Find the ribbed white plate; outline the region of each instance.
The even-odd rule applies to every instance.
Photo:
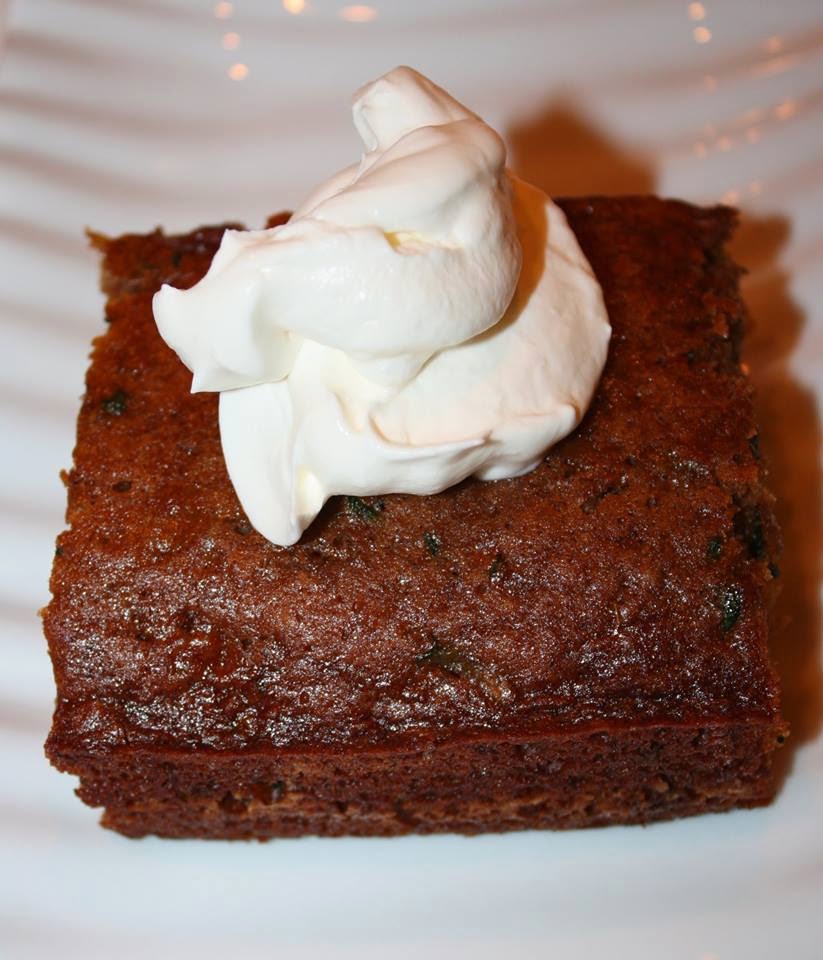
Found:
[[[0,523],[0,750],[0,955],[4,958],[265,958],[527,957],[710,960],[823,957],[823,762],[820,642],[820,407],[823,379],[823,14],[820,2],[644,0],[385,0],[357,6],[331,0],[14,0],[7,12],[0,75]],[[655,191],[703,202],[725,199],[746,211],[737,254],[751,269],[745,288],[757,323],[749,351],[787,544],[777,644],[794,736],[785,786],[772,808],[634,829],[462,838],[277,842],[266,846],[124,840],[97,827],[97,814],[73,798],[71,780],[50,770],[41,754],[53,698],[52,678],[35,611],[45,602],[54,536],[61,526],[65,498],[57,472],[68,465],[89,342],[102,328],[96,261],[83,242],[84,225],[110,233],[241,218],[252,224],[297,201],[318,179],[353,159],[357,146],[348,115],[348,97],[357,85],[404,61],[429,74],[507,134],[515,169],[553,192]]]

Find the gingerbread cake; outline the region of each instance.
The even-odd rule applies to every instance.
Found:
[[[205,274],[223,228],[93,239],[102,253],[108,329],[95,343],[68,485],[68,529],[59,536],[44,624],[56,676],[57,702],[46,754],[59,769],[80,776],[79,797],[104,809],[103,824],[130,836],[229,838],[559,828],[636,823],[767,803],[774,791],[770,757],[786,732],[767,646],[767,621],[779,542],[761,459],[750,388],[738,355],[746,316],[738,291],[738,271],[723,249],[736,220],[733,211],[648,198],[587,198],[559,201],[603,289],[614,333],[605,372],[584,423],[527,476],[493,482],[467,481],[438,495],[333,499],[296,546],[276,547],[252,530],[235,496],[221,456],[215,394],[190,395],[190,373],[158,336],[150,298],[163,281],[187,288]]]

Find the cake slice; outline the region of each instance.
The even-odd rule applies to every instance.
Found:
[[[204,275],[223,229],[205,228],[183,236],[133,235],[93,241],[103,253],[108,330],[95,343],[72,469],[67,475],[69,528],[59,538],[44,623],[57,680],[57,704],[46,753],[57,768],[80,776],[79,797],[104,809],[103,824],[130,836],[238,838],[578,827],[647,821],[767,803],[774,793],[771,754],[784,736],[777,679],[767,649],[767,616],[779,540],[760,456],[750,385],[739,363],[744,319],[736,268],[723,252],[736,215],[652,198],[585,198],[559,201],[604,291],[614,335],[605,372],[584,424],[524,477],[494,482],[467,481],[438,495],[334,499],[294,547],[278,548],[252,530],[235,496],[221,456],[215,394],[189,394],[190,374],[155,331],[150,299],[163,281],[188,287]]]

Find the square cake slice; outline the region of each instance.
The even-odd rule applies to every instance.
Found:
[[[234,494],[221,454],[215,394],[189,394],[190,374],[155,331],[150,299],[163,281],[189,287],[205,273],[224,228],[92,239],[103,253],[108,330],[95,342],[72,469],[67,475],[69,528],[59,538],[44,623],[57,683],[56,713],[46,749],[57,768],[80,776],[79,797],[104,809],[103,824],[130,836],[237,838],[578,827],[647,821],[767,803],[774,793],[771,754],[784,735],[777,680],[767,651],[767,618],[779,540],[760,458],[752,395],[738,356],[744,321],[737,270],[723,250],[736,219],[733,211],[639,197],[560,201],[604,291],[614,335],[605,372],[584,424],[524,477],[494,482],[465,482],[439,495],[333,499],[295,547],[277,548],[252,530]]]

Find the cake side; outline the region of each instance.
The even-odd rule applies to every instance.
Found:
[[[248,818],[220,807],[222,797],[256,782],[235,764],[261,763],[274,784],[316,756],[339,756],[351,785],[367,754],[397,755],[417,770],[405,788],[418,805],[441,803],[437,783],[478,749],[502,751],[495,764],[512,769],[497,801],[522,805],[565,770],[562,792],[531,817],[497,817],[493,801],[473,817],[478,829],[641,820],[766,801],[772,792],[768,758],[783,731],[777,683],[766,649],[768,606],[779,542],[759,455],[750,388],[738,362],[744,315],[737,288],[738,271],[722,252],[735,215],[652,198],[590,198],[560,202],[603,289],[615,335],[603,380],[583,425],[526,477],[492,483],[468,482],[432,497],[336,498],[294,548],[276,548],[250,529],[225,473],[217,432],[215,396],[188,394],[190,375],[156,334],[149,302],[161,281],[188,287],[204,273],[220,239],[220,227],[171,238],[159,233],[103,241],[108,330],[95,347],[79,422],[74,467],[68,475],[70,528],[59,538],[45,625],[57,681],[57,708],[46,750],[57,767],[81,774],[84,800],[109,806],[109,823],[125,831],[190,835],[201,816],[203,836],[271,835],[292,830],[281,806],[249,834]],[[598,777],[621,757],[626,778],[581,815],[571,815],[582,776]],[[504,745],[543,744],[546,769],[524,785]],[[648,781],[667,782],[662,764],[650,778],[646,741],[673,745],[671,787],[650,800]],[[377,832],[402,832],[404,821],[375,798],[364,823],[385,823]],[[447,816],[441,809],[413,829],[470,829],[461,809]],[[152,791],[166,768],[180,778],[176,799]],[[716,765],[702,765],[700,745],[710,730],[718,745]],[[210,765],[210,793],[197,780],[201,764]],[[205,826],[215,804],[225,822]],[[586,747],[607,730],[607,747]],[[481,781],[468,778],[462,804]],[[288,796],[308,796],[291,783]]]
[[[775,734],[762,723],[728,723],[712,727],[624,727],[524,741],[490,737],[474,742],[441,743],[420,750],[374,748],[366,751],[305,751],[297,755],[238,752],[227,754],[158,752],[136,748],[89,761],[84,768],[79,795],[90,806],[105,806],[102,824],[130,836],[156,835],[181,838],[256,839],[312,834],[332,836],[452,832],[468,833],[530,829],[559,829],[639,823],[761,805],[771,800],[773,784],[769,769]]]

